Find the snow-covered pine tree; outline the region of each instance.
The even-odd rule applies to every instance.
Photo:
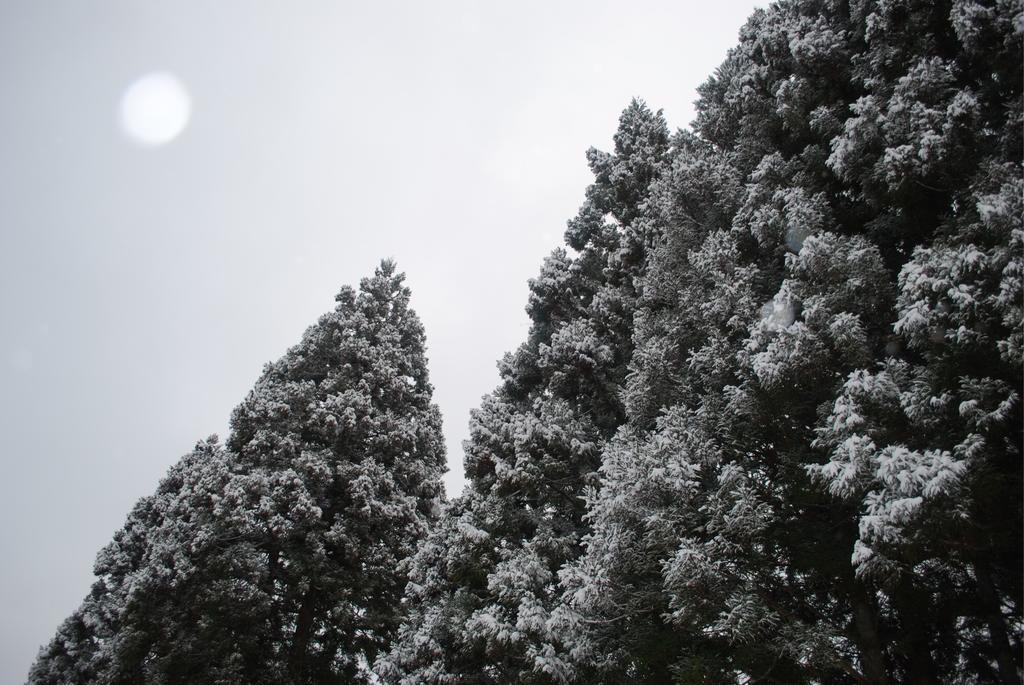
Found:
[[[324,683],[364,682],[371,662],[396,631],[406,573],[404,563],[436,513],[443,493],[440,478],[445,462],[439,410],[431,402],[422,326],[409,305],[410,292],[392,262],[386,261],[358,289],[342,288],[336,309],[322,317],[284,357],[268,366],[254,389],[234,413],[226,449],[209,440],[171,469],[154,496],[140,500],[124,528],[97,558],[94,591],[40,655],[30,675],[31,683]]]
[[[661,175],[668,152],[668,133],[662,116],[636,100],[621,115],[613,154],[590,150],[587,156],[596,178],[577,217],[570,221],[565,240],[576,255],[556,249],[530,284],[528,311],[532,324],[528,340],[499,364],[503,383],[472,415],[470,440],[466,444],[467,492],[455,501],[413,561],[407,599],[411,612],[390,655],[378,661],[376,670],[386,683],[460,683],[559,682],[569,677],[559,635],[547,624],[550,613],[559,600],[558,571],[578,555],[587,530],[581,493],[594,476],[601,446],[625,419],[620,394],[631,352],[632,317],[636,299],[635,284],[654,236],[644,212],[649,187]]]
[[[626,403],[630,421],[603,450],[601,487],[588,496],[588,517],[594,524],[585,555],[562,572],[566,598],[556,617],[573,662],[598,669],[606,682],[1019,682],[1021,643],[1021,143],[1020,2],[911,3],[798,1],[757,12],[741,32],[740,43],[702,90],[694,136],[679,136],[669,172],[655,191],[660,243],[642,280]]]

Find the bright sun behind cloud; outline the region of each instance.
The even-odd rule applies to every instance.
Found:
[[[119,117],[122,130],[133,141],[148,147],[161,146],[174,140],[187,126],[191,112],[191,99],[183,83],[175,75],[164,72],[153,72],[138,79],[127,89],[120,100]]]

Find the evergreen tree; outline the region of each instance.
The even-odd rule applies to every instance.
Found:
[[[42,652],[30,675],[30,682],[194,683],[317,683],[365,681],[369,665],[395,632],[406,575],[404,564],[439,507],[444,454],[439,411],[431,402],[422,325],[408,305],[410,294],[392,262],[384,262],[373,277],[362,280],[359,290],[342,288],[335,311],[325,314],[283,358],[267,366],[255,388],[233,414],[227,448],[208,440],[173,468],[152,497],[141,499],[122,530],[97,558],[97,581],[89,598]]]
[[[609,682],[1019,682],[1021,642],[1021,212],[1020,3],[900,3],[800,1],[756,12],[741,32],[740,44],[701,90],[695,133],[678,135],[670,170],[654,189],[658,244],[642,279],[626,398],[630,418],[603,450],[600,485],[588,494],[588,517],[593,524],[585,555],[561,573],[565,597],[558,616],[571,658]]]
[[[550,623],[551,610],[560,602],[557,572],[578,555],[587,527],[581,493],[594,476],[601,447],[625,419],[620,393],[631,352],[632,317],[637,295],[635,285],[653,237],[644,209],[650,186],[662,174],[670,145],[663,116],[635,100],[621,115],[613,154],[590,150],[587,155],[595,180],[577,217],[569,222],[566,241],[575,254],[555,249],[531,284],[528,311],[532,324],[528,340],[499,364],[503,384],[472,414],[470,440],[465,444],[468,490],[454,502],[413,561],[407,599],[411,612],[390,655],[378,662],[376,671],[387,682],[420,683],[481,682],[558,682],[569,677],[559,634]]]
[[[613,153],[587,152],[595,179],[565,237],[530,283],[528,339],[499,363],[502,384],[472,413],[465,453],[468,489],[436,517],[443,450],[423,357],[423,334],[392,264],[338,297],[339,305],[264,375],[234,415],[229,443],[201,442],[137,508],[98,559],[93,592],[39,655],[31,682],[354,682],[378,677],[387,683],[1020,683],[1024,642],[1024,475],[1024,375],[1024,109],[1021,54],[1024,10],[1020,0],[788,0],[755,12],[717,72],[701,88],[693,130],[669,135],[662,116],[635,100],[622,112]]]

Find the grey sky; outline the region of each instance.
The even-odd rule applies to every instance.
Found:
[[[673,128],[691,121],[696,88],[721,61],[754,2],[478,3],[24,2],[0,4],[0,414],[2,477],[0,683],[21,683],[36,651],[88,591],[94,555],[122,523],[129,509],[198,438],[225,431],[228,417],[268,361],[280,355],[332,302],[339,287],[370,273],[381,257],[396,257],[427,330],[432,378],[444,417],[450,459],[449,493],[462,489],[461,448],[470,408],[497,383],[495,361],[525,338],[527,285],[577,209],[590,178],[583,154],[590,145],[609,150],[619,113],[633,95],[664,111]],[[118,101],[136,79],[156,70],[175,73],[192,96],[192,118],[179,138],[149,150],[127,141],[117,123]]]

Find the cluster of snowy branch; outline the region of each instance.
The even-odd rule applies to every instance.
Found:
[[[400,617],[406,562],[439,510],[445,459],[439,409],[431,403],[422,325],[408,306],[410,294],[392,263],[386,261],[358,290],[342,288],[336,309],[322,317],[284,357],[266,367],[255,388],[232,415],[230,439],[222,447],[213,436],[174,466],[153,496],[142,499],[95,563],[96,580],[89,596],[41,653],[28,678],[33,683],[215,683],[353,682],[363,679],[374,656],[389,644]]]
[[[468,489],[443,507],[437,478],[444,457],[422,353],[422,334],[390,265],[341,301],[260,383],[235,414],[228,447],[202,442],[137,509],[98,561],[95,590],[42,653],[30,676],[33,683],[79,682],[696,683],[1020,683],[1024,641],[1022,543],[1022,346],[1024,342],[1022,11],[1021,1],[791,0],[752,15],[723,64],[702,87],[694,129],[670,133],[660,113],[635,100],[622,113],[612,152],[587,152],[594,178],[580,210],[530,286],[528,339],[500,362],[501,384],[473,413],[464,455]]]

